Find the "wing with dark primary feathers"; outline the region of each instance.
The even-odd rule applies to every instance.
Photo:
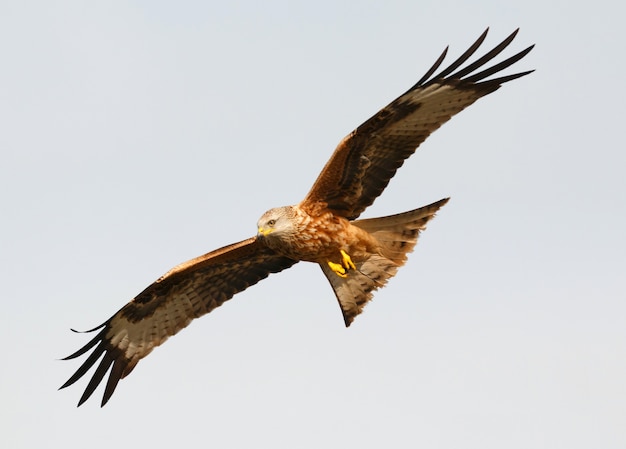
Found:
[[[446,56],[447,48],[427,73],[410,89],[364,123],[342,140],[300,206],[304,208],[313,207],[320,203],[325,204],[328,209],[351,220],[356,219],[382,192],[401,165],[429,135],[456,114],[482,97],[498,89],[502,84],[533,72],[529,71],[487,79],[514,64],[532,50],[532,46],[496,64],[484,69],[485,64],[489,63],[509,45],[517,34],[518,29],[493,49],[472,63],[459,69],[475,52],[487,36],[487,29],[470,48],[447,68],[433,76]]]
[[[127,376],[141,359],[172,336],[188,325],[192,320],[212,311],[236,294],[272,274],[293,266],[297,261],[278,255],[254,238],[246,240],[217,250],[177,266],[148,287],[107,321],[90,332],[99,330],[98,334],[82,348],[63,360],[76,358],[95,348],[79,369],[61,388],[71,385],[83,376],[103,356],[78,404],[79,406],[89,398],[111,367],[102,402],[102,407],[113,394],[119,380]]]

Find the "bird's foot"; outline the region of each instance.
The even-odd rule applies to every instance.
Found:
[[[351,269],[357,269],[351,258],[344,250],[340,250],[342,258],[341,263],[335,263],[331,261],[327,262],[332,271],[336,273],[339,276],[343,278],[347,277],[347,271]]]
[[[342,265],[347,269],[356,269],[356,267],[351,258],[344,250],[340,250],[340,252],[342,256]]]

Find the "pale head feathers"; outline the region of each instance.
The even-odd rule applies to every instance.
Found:
[[[257,222],[258,236],[266,237],[273,236],[278,236],[281,234],[291,234],[297,231],[294,226],[295,211],[293,206],[285,206],[281,207],[273,208],[263,214]]]

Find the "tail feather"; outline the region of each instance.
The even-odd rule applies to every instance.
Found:
[[[379,253],[373,253],[363,259],[354,261],[357,269],[349,271],[347,277],[340,277],[324,264],[320,264],[335,293],[342,311],[347,328],[373,296],[374,291],[384,286],[388,281],[407,260],[407,256],[414,248],[417,243],[420,231],[424,230],[428,221],[433,218],[437,211],[448,202],[449,197],[418,209],[395,215],[370,219],[356,220],[351,224],[366,231],[376,239],[380,246]]]
[[[355,220],[352,224],[366,231],[375,237],[381,245],[384,256],[392,260],[397,264],[401,266],[406,262],[407,256],[414,248],[417,243],[420,231],[424,230],[428,221],[433,218],[436,212],[450,200],[446,198],[415,210],[410,211],[390,216],[369,219]]]

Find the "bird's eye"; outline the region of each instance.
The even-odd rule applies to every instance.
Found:
[[[273,220],[269,220],[267,224],[270,226],[274,226],[276,222],[276,220],[272,219]]]

